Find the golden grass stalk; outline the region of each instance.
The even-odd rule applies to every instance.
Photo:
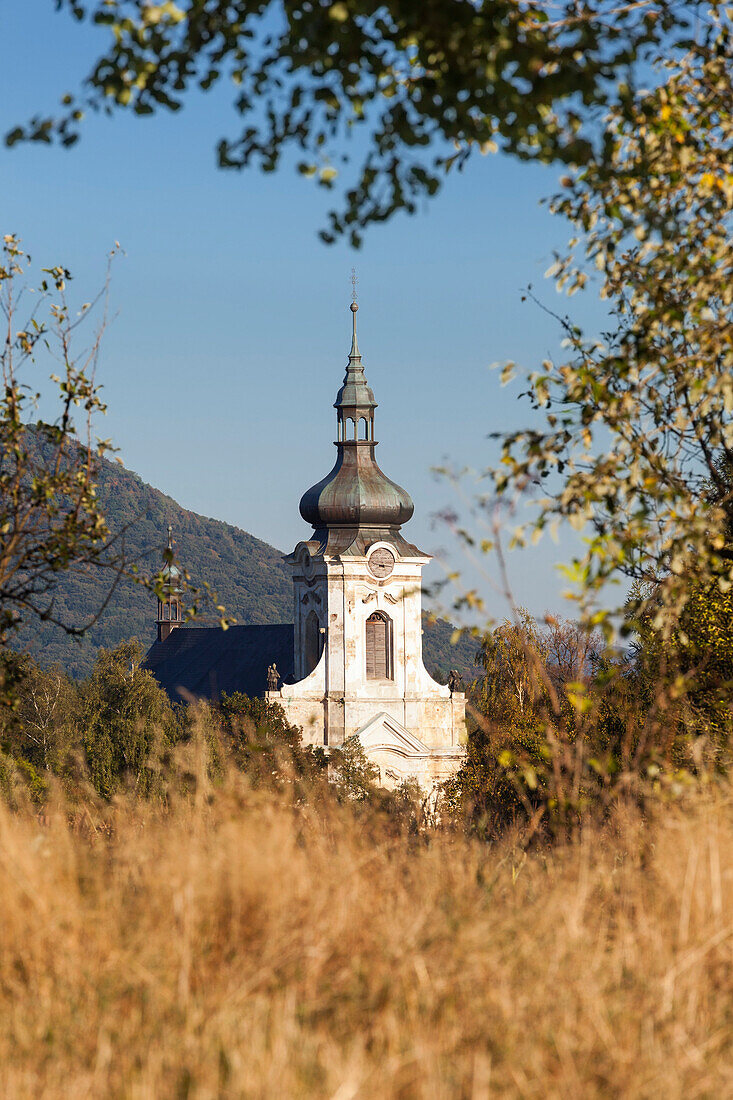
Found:
[[[646,823],[620,809],[612,826],[557,849],[527,853],[510,840],[490,847],[448,832],[418,839],[398,835],[328,800],[295,808],[279,795],[250,789],[241,777],[229,776],[220,790],[162,811],[138,802],[119,802],[103,824],[90,807],[82,828],[57,807],[41,824],[30,812],[0,813],[0,1095],[16,1098],[307,1097],[353,1098],[556,1097],[719,1097],[733,1095],[733,802],[726,791],[708,791]]]

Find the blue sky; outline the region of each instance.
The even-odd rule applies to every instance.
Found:
[[[126,253],[113,267],[112,323],[105,336],[99,373],[110,411],[98,434],[112,437],[126,465],[189,509],[233,523],[286,550],[308,532],[298,513],[299,497],[332,466],[335,413],[331,406],[342,377],[350,341],[350,270],[355,264],[359,280],[359,335],[367,376],[377,399],[378,460],[387,474],[411,491],[417,511],[405,533],[429,553],[443,552],[452,566],[462,567],[461,554],[435,515],[455,505],[453,491],[430,472],[443,461],[479,469],[492,457],[487,433],[530,421],[530,409],[516,400],[520,385],[502,389],[490,364],[511,358],[531,369],[559,350],[560,334],[554,322],[533,304],[521,301],[521,290],[531,281],[551,307],[567,308],[543,275],[570,229],[539,204],[554,188],[558,172],[494,156],[477,159],[420,212],[369,230],[361,250],[322,245],[316,237],[335,198],[286,167],[274,174],[220,172],[215,165],[215,140],[237,132],[238,122],[227,90],[192,97],[177,116],[91,118],[73,150],[28,146],[1,151],[1,231],[19,233],[39,267],[59,262],[71,269],[80,301],[88,300],[103,280],[106,254],[117,239]],[[76,25],[49,0],[25,0],[0,10],[4,63],[0,77],[0,131],[54,109],[62,92],[77,88],[106,32]],[[535,611],[563,610],[555,561],[568,556],[570,543],[542,542],[537,549],[513,557],[510,570],[515,599]],[[601,318],[597,303],[572,299],[572,314],[592,328]],[[482,580],[492,613],[504,614],[505,602]]]

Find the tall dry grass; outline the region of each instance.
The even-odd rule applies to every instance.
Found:
[[[155,1097],[426,1097],[720,1097],[733,1095],[733,804],[728,794],[710,791],[684,806],[668,807],[648,824],[620,811],[613,825],[562,848],[528,854],[510,841],[489,847],[457,835],[402,836],[327,799],[298,809],[231,776],[220,791],[166,811],[121,801],[103,819],[92,806],[71,825],[60,806],[41,823],[29,812],[0,812],[0,1094],[12,1098]]]

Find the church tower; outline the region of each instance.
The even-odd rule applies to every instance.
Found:
[[[174,629],[182,625],[182,597],[181,572],[173,562],[173,549],[172,528],[169,524],[167,549],[164,556],[165,563],[161,572],[164,579],[163,591],[158,600],[156,626],[157,624],[157,641],[163,643]]]
[[[313,534],[285,558],[293,573],[294,619],[294,670],[297,681],[267,695],[282,705],[289,720],[302,727],[305,742],[335,747],[357,733],[369,757],[379,766],[382,783],[390,786],[412,777],[428,788],[455,771],[464,755],[465,696],[433,681],[422,664],[421,574],[430,557],[406,540],[400,529],[413,515],[414,507],[409,494],[385,475],[376,462],[375,415],[377,404],[365,376],[356,334],[357,303],[352,303],[352,344],[345,377],[334,405],[337,416],[336,461],[329,474],[305,493],[300,502],[300,514],[313,528]]]

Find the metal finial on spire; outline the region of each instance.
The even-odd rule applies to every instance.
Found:
[[[356,329],[356,314],[358,310],[357,295],[357,285],[358,281],[355,269],[352,267],[351,277],[352,289],[352,301],[350,307],[352,314],[352,345],[350,355],[351,358],[360,357],[357,340]]]
[[[168,526],[168,549],[172,549],[172,526],[170,523]]]

